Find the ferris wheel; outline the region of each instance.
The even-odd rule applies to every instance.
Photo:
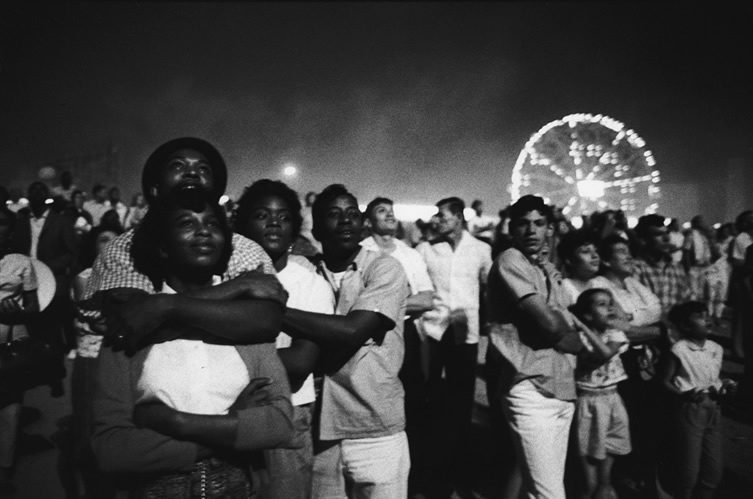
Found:
[[[607,116],[586,114],[572,114],[547,124],[531,136],[519,156],[512,173],[511,195],[513,202],[524,194],[535,194],[545,198],[546,202],[562,209],[563,214],[570,216],[579,215],[607,209],[622,209],[630,218],[656,212],[660,195],[660,176],[651,151],[647,149],[644,141],[632,130],[625,128],[624,124]]]

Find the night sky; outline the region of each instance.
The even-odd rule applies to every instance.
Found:
[[[698,182],[733,157],[753,158],[753,8],[739,3],[651,3],[647,2],[525,3],[160,3],[105,2],[1,7],[0,20],[0,183],[25,185],[47,161],[103,150],[111,143],[118,148],[124,198],[137,190],[142,163],[154,147],[176,136],[197,135],[215,143],[228,161],[232,196],[258,177],[280,178],[282,164],[298,164],[300,175],[288,183],[299,191],[318,190],[333,182],[344,182],[365,202],[377,194],[391,196],[396,202],[430,204],[447,195],[484,199],[490,211],[509,203],[507,187],[516,157],[530,135],[549,121],[577,112],[608,114],[636,131],[652,150],[665,183]]]

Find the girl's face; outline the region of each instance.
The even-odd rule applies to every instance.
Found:
[[[117,232],[106,230],[98,234],[95,241],[95,249],[97,256],[107,244],[118,236]]]
[[[295,231],[292,212],[284,199],[275,195],[267,195],[259,199],[253,206],[245,228],[246,235],[257,243],[274,259],[287,252],[294,241]]]
[[[166,242],[164,251],[169,262],[183,267],[199,269],[212,269],[217,265],[221,257],[223,247],[226,242],[220,220],[210,207],[206,206],[203,211],[198,212],[185,208],[179,208],[173,211],[168,216],[166,226]]]
[[[599,292],[592,295],[589,311],[586,317],[591,327],[601,331],[606,330],[609,326],[610,321],[616,317],[614,303],[612,296],[607,293]]]

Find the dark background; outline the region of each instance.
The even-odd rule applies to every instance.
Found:
[[[299,191],[318,190],[332,182],[345,182],[365,202],[377,194],[387,194],[398,202],[430,204],[447,195],[484,199],[490,212],[509,203],[508,183],[517,155],[531,134],[550,121],[577,112],[606,114],[638,132],[652,151],[665,184],[702,185],[710,176],[722,175],[729,159],[740,158],[750,167],[753,154],[753,8],[739,3],[568,2],[432,3],[292,3],[157,3],[107,2],[6,5],[0,8],[0,184],[24,186],[36,177],[39,168],[57,159],[116,148],[120,174],[99,180],[120,185],[126,199],[139,188],[138,180],[145,157],[159,144],[175,136],[196,135],[215,142],[229,163],[232,196],[258,177],[280,177],[281,165],[293,161],[301,172],[289,183]]]

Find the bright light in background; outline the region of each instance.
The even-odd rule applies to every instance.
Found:
[[[283,175],[287,177],[291,177],[297,174],[298,170],[298,169],[295,165],[291,163],[286,163],[288,164],[285,164],[282,171]]]
[[[580,196],[585,197],[589,199],[598,199],[603,197],[605,193],[605,182],[598,180],[582,180],[577,182],[577,189]]]
[[[579,216],[575,216],[570,219],[570,221],[573,227],[577,230],[582,228],[583,224],[583,218]]]
[[[689,222],[685,222],[682,224],[682,228],[685,229],[690,229],[691,227],[691,223]]]
[[[52,204],[55,201],[51,198],[47,198],[45,201],[45,204],[48,205]]]
[[[717,222],[718,223],[713,224],[713,228],[715,229],[719,229],[721,227],[721,223]]]
[[[397,219],[404,222],[415,222],[418,218],[428,222],[431,217],[437,213],[437,208],[433,205],[401,204],[394,204],[393,207],[394,212]],[[358,208],[363,212],[365,212],[367,205],[362,203]]]
[[[628,216],[627,219],[629,228],[632,228],[636,226],[638,222],[638,217],[634,216]]]
[[[224,206],[230,199],[231,198],[227,195],[222,195],[219,200],[219,204],[222,206]]]

